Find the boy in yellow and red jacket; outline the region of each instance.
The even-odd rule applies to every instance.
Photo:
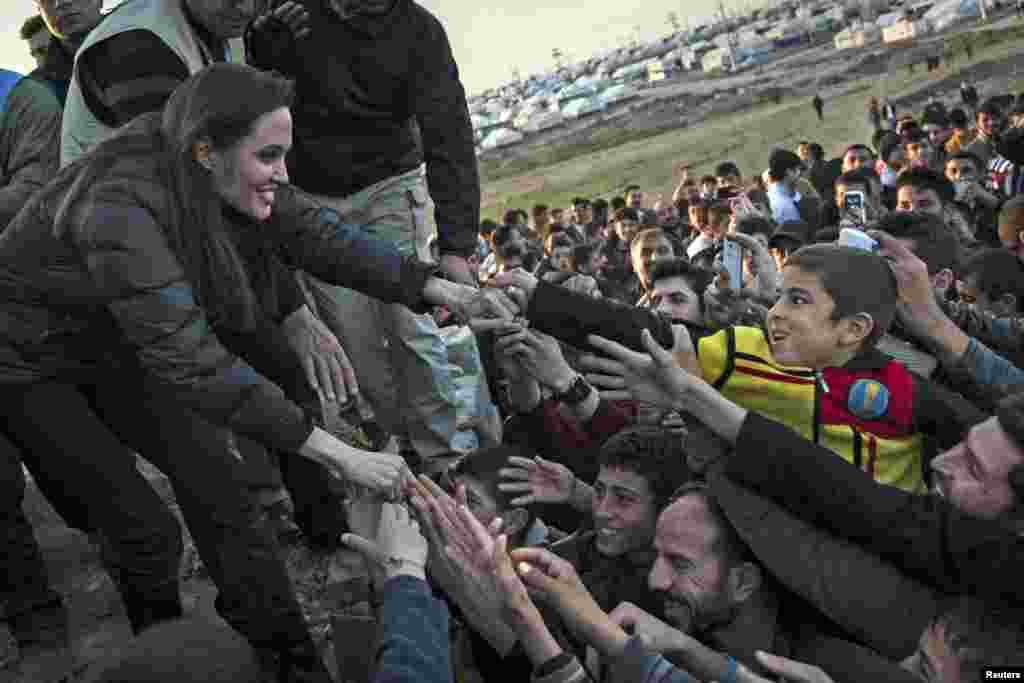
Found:
[[[966,400],[916,375],[874,348],[894,318],[898,287],[885,259],[871,252],[833,244],[807,246],[790,255],[783,267],[781,297],[769,312],[764,328],[731,327],[698,341],[697,352],[704,378],[739,405],[789,426],[808,439],[825,446],[861,469],[875,480],[918,494],[928,489],[928,463],[938,447],[955,444],[967,428],[985,417]]]

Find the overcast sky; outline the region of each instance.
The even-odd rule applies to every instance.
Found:
[[[560,48],[574,59],[584,59],[600,49],[619,46],[622,40],[635,36],[638,28],[643,39],[653,38],[669,33],[667,15],[671,10],[677,13],[684,25],[687,13],[696,19],[710,15],[717,6],[717,0],[643,0],[637,3],[619,0],[420,0],[422,4],[436,14],[445,26],[467,91],[472,94],[511,79],[512,69],[518,67],[524,76],[545,70],[553,64],[552,49]],[[33,0],[0,0],[3,7],[0,25],[0,67],[26,71],[33,66],[27,48],[18,35],[18,29],[25,18],[35,12]],[[726,6],[736,6],[734,0]]]

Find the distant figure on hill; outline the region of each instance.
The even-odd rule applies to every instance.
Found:
[[[821,97],[819,93],[816,93],[812,101],[812,105],[814,108],[820,121],[824,120],[823,114],[824,102]]]

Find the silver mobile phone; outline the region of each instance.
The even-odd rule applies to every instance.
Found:
[[[719,253],[719,259],[729,276],[729,288],[733,291],[738,293],[743,287],[742,260],[743,251],[741,246],[733,240],[726,239],[722,241],[722,247]]]

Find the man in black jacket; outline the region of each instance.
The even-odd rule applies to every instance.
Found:
[[[275,5],[252,25],[246,43],[251,64],[285,73],[296,80],[295,139],[289,166],[292,182],[378,238],[395,242],[404,253],[428,260],[427,242],[435,229],[430,217],[435,208],[441,268],[453,279],[469,284],[475,281],[466,261],[476,248],[480,206],[480,188],[467,100],[444,28],[435,16],[411,0],[298,0]],[[479,402],[473,420],[457,415],[455,387],[448,377],[448,353],[430,316],[415,316],[402,306],[389,306],[306,276],[306,282],[321,314],[351,356],[362,389],[382,423],[427,462],[443,453],[496,443],[501,423],[488,395]]]

